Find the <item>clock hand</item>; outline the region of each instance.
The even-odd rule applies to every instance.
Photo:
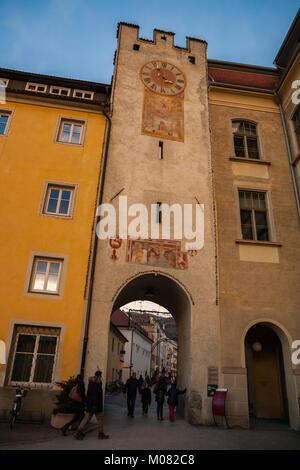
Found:
[[[163,80],[167,83],[169,83],[173,84],[174,82],[169,80],[164,76],[162,75]]]

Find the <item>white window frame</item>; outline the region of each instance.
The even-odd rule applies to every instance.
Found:
[[[0,107],[0,114],[8,115],[8,120],[6,124],[5,131],[3,134],[0,134],[0,138],[8,136],[10,128],[13,115],[14,111],[9,109],[3,108]]]
[[[47,85],[43,84],[35,83],[31,82],[27,82],[26,85],[25,90],[28,91],[36,92],[41,93],[46,93],[47,87]],[[38,87],[44,87],[44,89],[42,90],[38,90]],[[28,87],[33,86],[35,87],[35,89],[31,89]]]
[[[32,271],[29,288],[30,293],[38,293],[52,295],[58,295],[60,290],[60,285],[63,266],[63,259],[52,258],[40,257],[37,256],[33,258]],[[50,263],[55,263],[59,264],[59,267],[57,283],[57,288],[54,292],[46,289],[34,289],[33,285],[35,281],[37,272],[37,266],[39,261],[43,262],[47,262],[47,266],[44,283],[44,287],[47,284],[49,275]]]
[[[75,144],[80,145],[82,141],[83,129],[83,123],[79,122],[70,121],[64,120],[62,120],[59,132],[59,141],[62,143]],[[71,125],[71,129],[69,137],[69,139],[67,142],[62,140],[61,139],[62,134],[64,125],[65,124]],[[74,142],[72,142],[73,132],[74,134],[74,127],[76,126],[80,126],[81,128],[79,141],[78,143]]]
[[[68,88],[57,86],[52,85],[50,88],[50,93],[57,96],[64,96],[62,97],[70,96],[71,89],[69,88]],[[68,92],[67,95],[63,95],[60,93],[64,90],[66,90]],[[54,93],[53,90],[54,89],[58,89],[59,92],[58,93]]]
[[[66,282],[69,257],[68,254],[57,253],[36,251],[31,251],[27,268],[24,285],[23,294],[25,296],[37,298],[42,298],[55,299],[59,300],[63,299]],[[58,288],[57,292],[49,291],[40,291],[31,289],[33,279],[34,271],[34,263],[36,259],[40,260],[53,261],[60,261],[61,263],[60,278],[59,276]]]
[[[74,187],[70,186],[69,187],[65,186],[61,186],[49,184],[47,188],[47,190],[44,207],[44,213],[47,215],[59,216],[69,218],[72,211],[72,202],[74,195]],[[59,191],[59,195],[58,200],[56,212],[48,212],[47,209],[49,203],[50,195],[52,189],[55,189]],[[70,192],[70,196],[68,210],[67,214],[61,213],[59,212],[59,208],[62,197],[62,192],[64,191],[68,191]]]
[[[87,120],[85,119],[77,119],[72,117],[60,116],[58,122],[57,128],[56,129],[54,142],[57,143],[65,145],[83,146],[85,138],[87,126]],[[70,124],[72,127],[68,142],[64,141],[61,140],[62,130],[63,132],[63,125],[66,124]],[[73,133],[73,129],[75,125],[80,126],[81,126],[81,128],[80,139],[78,143],[74,142],[71,141]]]
[[[83,90],[75,89],[73,92],[73,97],[80,99],[84,99],[93,100],[94,96],[94,92],[89,91],[85,90]],[[76,96],[76,93],[82,93],[82,96]],[[84,95],[89,94],[92,96],[89,98]]]
[[[5,78],[0,78],[0,82],[3,82],[5,86],[5,88],[7,88],[9,81],[9,79]]]
[[[52,181],[47,180],[44,183],[38,215],[41,216],[51,217],[63,219],[73,219],[74,217],[75,208],[78,190],[79,184],[75,183],[61,182],[50,180]],[[66,190],[71,191],[71,195],[68,214],[62,214],[58,213],[47,212],[48,203],[49,201],[51,188],[52,189]]]
[[[10,371],[9,378],[9,385],[54,385],[55,371],[58,358],[58,352],[61,330],[59,334],[49,334],[45,332],[45,334],[36,332],[29,333],[19,332],[15,332],[15,342],[13,351]],[[15,360],[17,352],[18,339],[20,335],[25,335],[27,334],[36,336],[34,351],[27,354],[33,354],[33,359],[31,367],[30,377],[28,382],[13,381],[12,378]],[[56,344],[55,354],[49,354],[50,356],[54,356],[52,375],[50,382],[33,382],[38,354],[38,350],[40,338],[41,336],[54,337],[57,339]],[[33,331],[35,327],[37,330],[42,327],[33,326]],[[16,330],[18,326],[22,325],[15,325]],[[26,354],[25,352],[21,354]]]

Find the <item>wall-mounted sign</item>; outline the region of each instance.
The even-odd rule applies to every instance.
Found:
[[[208,384],[207,387],[207,396],[209,397],[213,397],[218,387],[218,385]]]

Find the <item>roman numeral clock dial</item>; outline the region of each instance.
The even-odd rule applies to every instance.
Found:
[[[183,72],[178,68],[174,65],[163,61],[152,61],[145,64],[142,68],[140,72],[140,76],[142,81],[147,88],[152,91],[159,94],[172,96],[181,93],[184,89],[186,85],[186,81]]]

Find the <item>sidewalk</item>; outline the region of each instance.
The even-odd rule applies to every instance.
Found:
[[[161,422],[156,420],[155,411],[155,403],[153,403],[148,416],[143,417],[139,399],[137,398],[136,414],[134,419],[127,417],[126,401],[121,395],[107,396],[106,402],[105,431],[112,437],[108,440],[100,442],[97,438],[97,431],[94,424],[83,441],[76,441],[71,432],[67,437],[63,437],[60,432],[46,425],[22,425],[16,424],[14,429],[10,431],[7,423],[0,423],[0,449],[45,450],[90,450],[94,449],[117,450],[136,450],[140,449],[153,450],[202,450],[206,449],[217,450],[300,450],[300,432],[293,431],[287,425],[280,423],[257,421],[251,430],[231,429],[202,426],[192,426],[182,419],[178,419],[172,424],[167,418],[167,405],[165,405],[165,421]]]

